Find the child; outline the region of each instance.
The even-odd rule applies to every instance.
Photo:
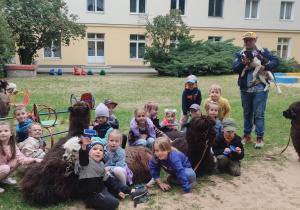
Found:
[[[103,144],[105,145],[107,144],[106,140],[109,133],[113,129],[108,121],[109,113],[109,109],[102,103],[101,103],[96,107],[95,111],[95,115],[96,119],[94,125],[93,130],[96,130],[97,134],[96,133],[96,137],[93,137],[94,139],[99,141]]]
[[[192,104],[196,104],[200,105],[202,100],[201,93],[200,89],[197,86],[197,80],[196,76],[192,75],[189,75],[187,78],[184,91],[183,90],[182,99],[182,111],[181,122],[180,120],[181,125],[181,127],[183,123],[187,122],[188,118],[190,115],[189,111],[188,110]],[[180,129],[183,130],[183,128]]]
[[[34,121],[30,119],[27,119],[27,116],[26,107],[22,105],[19,106],[16,106],[13,111],[14,115],[13,114],[13,118],[17,120],[18,122],[16,129],[16,137],[17,143],[19,143],[23,141],[28,138],[28,128],[31,124]]]
[[[105,170],[109,172],[119,180],[122,184],[126,185],[127,181],[127,179],[129,184],[132,184],[131,177],[132,179],[132,173],[125,162],[126,153],[125,152],[121,147],[122,141],[122,134],[119,130],[115,129],[113,129],[109,134],[107,140],[107,144],[104,148],[104,152],[103,161],[105,164]],[[131,176],[129,180],[128,180],[129,176],[127,176],[127,171]]]
[[[145,146],[151,149],[152,149],[152,145],[154,140],[157,136],[162,136],[165,134],[155,127],[151,120],[147,117],[147,113],[145,109],[143,108],[137,108],[134,113],[134,116],[130,124],[131,129],[130,129],[128,137],[129,145],[130,146]]]
[[[163,137],[159,137],[154,141],[152,150],[153,156],[150,161],[149,166],[152,177],[153,177],[163,191],[166,191],[170,189],[170,185],[163,183],[160,177],[160,171],[162,167],[166,172],[170,174],[167,179],[168,182],[174,184],[181,184],[185,193],[183,196],[186,197],[190,195],[191,191],[191,187],[190,183],[194,182],[196,178],[196,175],[192,168],[190,163],[187,158],[183,153],[172,147],[168,138]]]
[[[211,116],[216,119],[216,123],[215,127],[216,133],[217,136],[223,132],[222,128],[222,124],[220,120],[217,118],[219,111],[220,113],[221,108],[217,102],[212,101],[208,103],[205,108],[206,108],[206,111],[207,115]]]
[[[226,172],[228,170],[231,175],[236,176],[240,176],[241,174],[241,159],[243,159],[244,155],[244,150],[243,145],[241,142],[241,137],[235,134],[237,127],[236,121],[232,118],[226,118],[223,122],[223,132],[222,134],[217,136],[215,143],[213,147],[213,152],[217,159],[217,168],[216,172],[217,174]],[[234,151],[229,147],[232,146],[236,150]]]
[[[45,155],[45,147],[42,142],[41,137],[43,133],[43,128],[41,124],[36,122],[34,122],[28,127],[29,137],[18,145],[18,146],[20,150],[26,157],[37,158],[43,159],[43,158]],[[29,165],[22,165],[18,167],[18,170],[23,173],[24,173],[29,169]]]
[[[201,110],[200,106],[197,104],[193,104],[191,105],[189,111],[190,109],[190,116],[192,116],[188,119],[187,123],[189,123],[193,117],[197,116],[201,116],[202,113]],[[188,128],[183,125],[184,129],[184,131],[185,133],[187,129]]]
[[[165,109],[165,118],[160,124],[161,130],[178,130],[178,124],[176,120],[176,111],[177,113],[176,109],[171,110],[167,109]]]
[[[159,119],[157,117],[158,110],[159,106],[158,103],[151,101],[147,103],[144,107],[147,111],[147,117],[150,118],[154,125],[159,129],[161,129],[161,127],[159,123]]]
[[[115,115],[113,115],[115,110],[115,107],[119,104],[110,99],[106,99],[104,102],[104,103],[107,107],[109,110],[109,114],[108,121],[114,130],[115,129],[119,129],[119,123]],[[122,140],[123,138],[122,144],[122,148],[125,149],[127,141],[127,136],[124,134],[122,134]]]
[[[205,107],[211,101],[217,102],[219,105],[221,109],[219,113],[218,118],[221,122],[225,119],[229,117],[230,117],[231,108],[229,104],[227,99],[223,98],[222,97],[222,90],[221,86],[217,85],[218,84],[214,84],[210,87],[209,94],[210,98],[206,99],[206,100],[204,104]]]
[[[15,137],[12,126],[7,122],[5,121],[0,121],[0,183],[4,184],[13,185],[17,183],[16,181],[10,178],[9,177],[10,174],[16,169],[18,164],[25,165],[29,164],[33,162],[41,162],[42,159],[34,158],[28,158],[23,155],[20,151],[16,145]],[[0,193],[4,192],[4,188],[0,188]]]
[[[119,204],[119,200],[115,198],[112,194],[118,196],[122,199],[126,198],[125,197],[124,193],[132,195],[132,199],[134,200],[148,193],[148,189],[143,190],[139,189],[136,190],[117,182],[114,178],[110,177],[106,171],[102,159],[104,151],[104,145],[99,141],[92,141],[86,136],[82,141],[82,145],[79,151],[79,161],[75,165],[75,173],[79,175],[79,178],[77,186],[79,197],[81,198],[88,208],[101,209],[105,209],[109,210],[117,208]]]

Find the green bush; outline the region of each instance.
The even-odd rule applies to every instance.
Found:
[[[289,72],[300,72],[300,64],[296,61],[292,59],[291,60],[287,60],[280,58],[279,59],[280,63],[279,67],[276,68],[272,71],[275,72],[282,72],[280,73]]]

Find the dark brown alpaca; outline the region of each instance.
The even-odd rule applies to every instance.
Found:
[[[290,136],[291,136],[294,147],[299,157],[299,162],[300,160],[300,101],[299,101],[291,104],[287,110],[283,112],[283,116],[289,119],[291,119],[291,123]]]
[[[215,127],[214,127],[216,123],[215,119],[209,116],[203,115],[204,116],[199,116],[192,118],[191,122],[187,124],[187,129],[186,133],[181,132],[177,131],[169,131],[165,133],[169,138],[173,140],[172,145],[173,146],[185,154],[188,158],[191,164],[193,169],[194,169],[201,159],[203,154],[203,158],[201,162],[196,171],[196,175],[199,176],[206,174],[208,174],[212,172],[215,166],[213,156],[211,152],[211,148],[214,144],[216,136]]]
[[[10,110],[9,101],[9,96],[7,94],[1,93],[0,94],[0,118],[4,118],[8,116]]]
[[[82,102],[78,102],[73,105],[74,106],[69,108],[70,112],[70,116],[69,120],[70,122],[68,135],[60,139],[49,151],[45,156],[42,162],[36,164],[27,172],[22,180],[21,187],[22,194],[25,200],[32,205],[43,207],[54,205],[67,200],[76,198],[76,185],[78,176],[71,172],[67,177],[66,175],[66,168],[70,165],[62,159],[65,150],[63,146],[71,137],[84,135],[84,129],[88,129],[91,117],[90,116],[90,109],[87,103]]]

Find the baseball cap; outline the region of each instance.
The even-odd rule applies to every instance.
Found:
[[[110,104],[114,104],[116,106],[119,104],[110,99],[106,99],[104,102],[105,105]]]
[[[243,36],[243,40],[247,38],[251,38],[256,39],[257,38],[255,33],[253,32],[246,32]]]
[[[236,133],[237,127],[236,121],[232,118],[227,118],[223,120],[223,127],[225,131],[235,131]]]
[[[192,104],[190,107],[190,109],[201,110],[200,106],[197,104]]]
[[[190,82],[193,83],[197,82],[197,77],[194,75],[189,75],[187,78],[186,83]]]

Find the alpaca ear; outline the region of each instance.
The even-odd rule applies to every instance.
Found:
[[[73,107],[69,107],[68,109],[71,113],[73,111]]]

